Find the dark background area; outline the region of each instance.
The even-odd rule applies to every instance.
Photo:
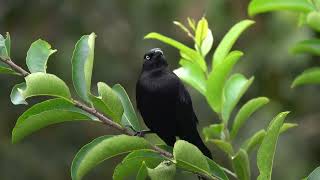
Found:
[[[230,27],[241,20],[249,18],[247,12],[248,0],[174,0],[138,0],[134,1],[124,0],[92,1],[76,0],[67,1],[59,0],[26,1],[20,0],[0,0],[0,33],[10,32],[12,40],[12,59],[18,64],[26,68],[25,61],[26,53],[31,43],[39,38],[48,41],[58,52],[51,56],[48,65],[48,72],[56,74],[72,88],[71,73],[71,58],[74,45],[81,36],[93,32],[97,34],[95,49],[95,58],[92,82],[92,88],[95,93],[96,82],[103,81],[110,85],[120,83],[125,87],[130,97],[134,102],[135,85],[142,63],[142,55],[149,49],[153,47],[163,48],[172,70],[178,67],[179,54],[177,50],[160,42],[152,40],[142,40],[145,34],[155,31],[174,38],[192,47],[192,42],[180,29],[173,25],[171,21],[178,20],[186,23],[187,16],[198,19],[205,14],[214,35],[214,49]],[[291,55],[290,48],[298,41],[315,35],[307,27],[297,27],[297,14],[288,12],[262,14],[254,18],[256,24],[243,34],[236,44],[233,49],[242,50],[245,54],[236,67],[235,72],[242,72],[246,77],[255,76],[255,80],[249,91],[241,100],[240,105],[252,98],[259,96],[266,96],[271,99],[270,103],[252,117],[247,125],[241,129],[237,143],[239,144],[257,130],[265,127],[278,112],[289,110],[291,112],[286,121],[298,123],[299,127],[291,130],[281,136],[278,142],[273,171],[273,179],[300,179],[305,176],[320,164],[320,143],[319,139],[320,115],[318,111],[320,104],[320,86],[307,86],[291,90],[290,85],[294,78],[306,68],[319,64],[316,59],[307,55]],[[16,106],[11,104],[9,96],[11,89],[15,84],[24,81],[19,77],[0,75],[0,180],[7,180],[58,180],[70,179],[70,167],[73,157],[81,147],[95,138],[105,134],[115,134],[113,130],[95,123],[81,122],[73,122],[55,125],[39,131],[17,144],[11,144],[11,132],[17,118],[28,108],[22,105]],[[192,97],[194,106],[200,122],[199,129],[207,125],[217,122],[217,117],[210,109],[205,99],[196,91],[188,87]],[[122,159],[119,157],[106,161],[89,173],[85,179],[111,179],[114,167]],[[229,167],[226,157],[212,145],[208,144],[216,161]],[[257,152],[253,152],[251,166],[254,170],[253,180],[258,175],[255,159]],[[39,97],[29,101],[31,105],[39,101]],[[210,65],[212,50],[207,60]]]

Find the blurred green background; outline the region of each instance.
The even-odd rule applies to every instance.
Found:
[[[48,65],[48,72],[56,74],[72,86],[71,77],[71,65],[70,61],[75,42],[84,34],[95,32],[98,36],[96,40],[93,85],[100,81],[104,81],[110,85],[121,83],[126,89],[133,101],[135,101],[135,85],[142,63],[142,59],[144,52],[153,47],[159,47],[164,50],[172,70],[178,67],[179,54],[177,50],[173,48],[154,40],[142,40],[145,34],[154,31],[167,35],[192,46],[192,41],[180,29],[173,25],[172,21],[177,20],[185,22],[187,17],[198,19],[205,14],[215,37],[214,48],[232,25],[244,19],[248,18],[247,11],[249,0],[161,0],[137,0],[133,1],[125,0],[92,1],[76,0],[67,1],[59,0],[26,1],[20,0],[0,0],[0,33],[10,32],[12,39],[12,58],[18,64],[26,68],[25,61],[26,53],[31,43],[39,38],[47,40],[58,52],[51,56]],[[275,158],[273,172],[273,179],[300,179],[308,174],[320,163],[320,115],[319,111],[320,103],[320,86],[307,86],[295,89],[289,88],[293,78],[306,68],[317,64],[317,59],[307,55],[292,55],[289,50],[295,42],[316,35],[306,27],[297,27],[297,14],[287,12],[260,15],[254,18],[256,24],[243,34],[233,49],[243,50],[245,54],[235,70],[248,76],[255,76],[255,80],[249,91],[241,101],[240,105],[255,96],[266,96],[270,98],[271,102],[251,118],[249,122],[241,131],[237,142],[240,143],[257,130],[265,127],[278,112],[286,110],[292,111],[286,122],[299,123],[299,127],[289,131],[280,137]],[[16,144],[11,144],[11,132],[17,118],[27,107],[22,105],[18,106],[12,106],[9,96],[12,87],[23,80],[14,76],[0,75],[0,180],[58,180],[70,179],[70,167],[73,157],[81,147],[96,137],[106,134],[116,134],[112,129],[94,123],[82,122],[61,124],[44,129],[27,138],[23,142]],[[210,109],[204,98],[197,92],[189,88],[200,123],[199,130],[205,126],[217,122],[217,117]],[[105,162],[93,170],[85,179],[111,179],[113,170],[116,164],[120,162],[121,158],[115,158]],[[215,160],[229,167],[226,157],[211,144],[207,144],[212,151]],[[252,156],[253,180],[257,175],[257,170],[254,152]],[[29,100],[31,105],[42,99]],[[208,58],[208,64],[212,58]]]

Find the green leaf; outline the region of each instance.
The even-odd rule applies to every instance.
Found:
[[[214,143],[217,147],[228,155],[232,156],[234,153],[234,151],[232,145],[230,143],[223,140],[217,139],[210,139],[207,141]]]
[[[155,168],[154,169],[148,168],[148,173],[151,180],[174,180],[175,178],[176,169],[176,165],[170,161],[163,161]]]
[[[232,69],[236,63],[243,54],[242,52],[238,51],[232,51],[225,59],[222,65],[216,66],[213,70],[209,75],[207,83],[207,89],[206,98],[210,106],[215,112],[220,113],[221,111],[222,102],[223,96],[223,89],[225,85],[228,76],[232,70]]]
[[[311,3],[308,2],[308,0],[252,0],[249,5],[248,10],[249,15],[252,16],[257,15],[255,14],[263,13],[271,11],[288,10],[293,11],[304,12],[308,12],[313,10],[314,8]]]
[[[65,99],[70,101],[71,97],[71,95],[69,89],[65,83],[65,82],[56,76],[52,74],[48,74],[40,72],[36,73],[33,73],[25,77],[25,83],[22,83],[17,85],[13,88],[10,96],[12,103],[16,105],[21,104],[26,104],[28,103],[24,100],[26,99],[33,96],[51,96],[65,98]]]
[[[20,75],[13,70],[11,68],[3,67],[1,63],[0,66],[0,73],[3,74]]]
[[[31,73],[40,72],[46,72],[47,64],[47,63],[49,56],[56,52],[58,50],[53,50],[51,49],[51,45],[47,42],[41,39],[38,40],[32,43],[27,53],[26,62],[27,66]]]
[[[203,41],[201,45],[201,53],[203,57],[204,55],[204,57],[208,54],[212,47],[214,39],[213,38],[212,32],[209,28],[207,34],[207,35],[205,39]]]
[[[194,88],[202,94],[205,95],[206,89],[206,78],[204,73],[198,65],[188,60],[182,59],[181,58],[180,63],[181,67],[175,70],[174,71],[175,74],[182,80]]]
[[[194,19],[188,17],[187,20],[189,25],[192,29],[194,32],[196,29],[195,24],[196,24]]]
[[[257,132],[242,144],[241,148],[245,150],[249,153],[256,147],[261,144],[262,141],[265,136],[266,132],[264,129],[262,129]]]
[[[4,60],[9,59],[10,57],[10,43],[11,45],[10,36],[8,32],[7,35],[6,40],[0,33],[0,58]]]
[[[309,180],[318,180],[320,177],[320,167],[318,167],[312,171],[306,179]]]
[[[9,32],[6,33],[5,45],[7,52],[7,53],[10,58],[11,52],[11,38]]]
[[[320,13],[316,11],[312,11],[314,12],[310,12],[307,17],[307,24],[313,29],[319,32],[320,30]]]
[[[94,48],[96,35],[93,33],[89,34],[91,35],[86,35],[82,36],[78,42],[76,43],[72,58],[72,78],[75,89],[80,98],[81,98],[88,103],[91,103],[89,97],[91,85],[91,80],[92,72],[94,57]]]
[[[209,126],[205,127],[204,127],[202,131],[205,137],[206,141],[208,141],[210,139],[221,138],[221,133],[223,132],[224,128],[224,124],[222,123],[220,124],[213,124]]]
[[[187,142],[183,140],[177,140],[174,146],[173,153],[174,159],[176,160],[177,164],[178,167],[191,172],[205,174],[213,178],[213,176],[210,172],[210,169],[207,161],[206,158],[198,148],[192,144]]]
[[[198,46],[201,47],[203,40],[207,37],[208,29],[209,29],[208,27],[208,23],[206,19],[204,18],[206,17],[202,17],[198,22],[195,33],[195,41]]]
[[[245,30],[249,27],[254,24],[254,21],[250,20],[243,20],[232,27],[223,38],[221,42],[219,44],[214,53],[212,61],[212,68],[223,62],[223,61],[229,53],[229,52],[236,41],[242,33]]]
[[[243,75],[239,74],[233,74],[226,83],[225,87],[224,87],[222,103],[222,118],[224,123],[227,124],[228,121],[231,113],[239,101],[240,99],[247,90],[252,83],[255,77],[251,77],[248,81]]]
[[[98,86],[98,91],[102,101],[103,101],[107,108],[106,111],[109,111],[109,114],[108,114],[115,122],[120,123],[121,121],[124,110],[120,99],[116,93],[106,84],[102,82],[100,82],[96,85]]]
[[[81,148],[79,152],[76,155],[72,163],[71,170],[71,174],[72,180],[80,180],[85,175],[93,168],[99,164],[103,161],[118,155],[141,149],[146,149],[150,148],[149,143],[144,139],[139,137],[123,135],[113,136],[108,135],[97,138],[90,143]]]
[[[194,50],[175,40],[165,36],[158,33],[153,32],[148,34],[143,38],[148,39],[155,39],[161,41],[174,47],[180,50],[198,64],[205,73],[207,70],[206,62],[205,61],[201,55],[199,54]]]
[[[231,139],[234,139],[236,136],[239,130],[242,126],[248,119],[253,113],[263,106],[269,102],[269,99],[265,97],[258,97],[260,98],[256,98],[249,101],[244,105],[241,108],[238,112],[235,118],[230,135]]]
[[[207,159],[208,164],[209,166],[210,172],[213,176],[218,178],[220,180],[220,179],[223,180],[228,180],[228,178],[222,169],[222,167],[220,166],[212,160],[210,158],[206,157]]]
[[[283,112],[279,114],[271,121],[265,136],[259,149],[257,155],[257,162],[258,168],[260,173],[257,179],[260,180],[271,180],[272,168],[273,164],[273,160],[276,148],[276,146],[281,127],[283,124],[284,120],[288,114],[290,112]]]
[[[143,164],[147,166],[147,167],[154,168],[166,159],[158,153],[152,150],[148,150],[142,149],[144,150],[138,150],[134,151],[129,154],[123,159],[121,163],[118,164],[114,171],[113,176],[113,180],[120,180],[127,179],[130,177],[135,177],[138,173],[141,164]]]
[[[138,172],[136,176],[136,180],[143,180],[147,179],[148,175],[148,170],[146,165],[144,161],[143,161],[140,168],[139,168]]]
[[[33,106],[23,113],[18,119],[14,128],[12,132],[12,143],[16,143],[20,141],[25,137],[31,134],[36,131],[53,124],[70,121],[87,120],[98,120],[95,117],[80,109],[75,107],[72,103],[61,98],[57,98],[55,99],[51,99],[37,104]]]
[[[284,132],[288,131],[288,130],[298,126],[298,124],[294,123],[284,123],[281,128],[280,130],[280,134]]]
[[[312,39],[308,40],[304,40],[300,42],[299,42],[292,48],[292,52],[297,54],[298,53],[309,53],[318,56],[320,56],[320,39]]]
[[[124,109],[124,113],[123,113],[121,122],[123,126],[131,126],[134,130],[139,131],[143,130],[142,129],[139,121],[132,104],[128,95],[125,90],[120,84],[117,84],[112,87],[112,88],[116,93],[120,99],[123,107]]]
[[[177,25],[179,27],[185,32],[186,32],[188,36],[193,37],[193,36],[187,27],[186,27],[181,23],[177,21],[173,21],[173,24]]]
[[[306,70],[301,74],[297,77],[296,77],[291,86],[293,88],[301,85],[312,84],[319,84],[320,82],[320,67],[314,67],[316,68],[311,68]]]
[[[246,140],[241,146],[241,148],[246,150],[249,154],[255,147],[260,146],[260,145],[262,141],[265,136],[266,133],[265,130],[261,130],[257,132],[253,135],[253,136]],[[281,128],[280,130],[280,134],[284,133],[285,132],[292,128],[297,127],[298,125],[294,123],[284,123]]]
[[[242,149],[240,149],[238,153],[234,156],[232,158],[232,162],[233,168],[235,171],[239,180],[250,180],[251,175],[250,170],[250,164],[248,155],[246,151]]]

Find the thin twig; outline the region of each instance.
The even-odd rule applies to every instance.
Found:
[[[130,136],[134,136],[135,134],[134,132],[127,130],[129,129],[124,128],[118,124],[114,122],[105,116],[101,113],[96,110],[95,108],[89,107],[86,105],[76,100],[73,100],[75,106],[95,116],[96,117],[105,124],[115,129],[116,129],[122,133]],[[30,73],[25,70],[21,67],[17,65],[10,59],[1,59],[4,63],[8,64],[11,68],[17,72],[22,76],[25,77],[30,74]],[[154,145],[149,142],[152,149],[156,151],[162,155],[168,158],[172,158],[173,156],[171,153],[162,149],[157,146]]]
[[[10,59],[1,59],[4,63],[8,64],[12,69],[20,74],[20,75],[25,77],[26,76],[30,74],[30,73],[24,70],[24,69],[17,65],[9,58]]]

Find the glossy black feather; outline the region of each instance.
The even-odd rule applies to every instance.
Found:
[[[150,130],[158,135],[168,145],[173,146],[176,140],[176,136],[189,142],[197,146],[206,156],[211,157],[210,151],[207,148],[202,141],[197,130],[197,123],[198,121],[193,109],[191,98],[188,92],[181,81],[173,72],[168,69],[168,65],[162,51],[157,48],[151,50],[145,54],[143,66],[139,79],[136,85],[136,98],[138,110],[139,110],[145,123]]]

